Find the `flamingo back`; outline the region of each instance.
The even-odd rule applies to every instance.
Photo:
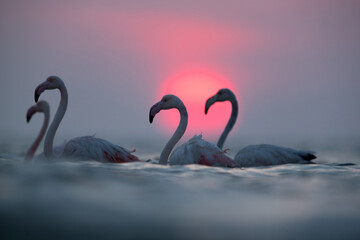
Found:
[[[307,163],[316,157],[314,156],[314,152],[310,151],[300,151],[289,148],[281,147],[273,145],[267,144],[261,144],[259,145],[251,145],[246,147],[238,152],[234,159],[240,166],[245,167],[267,166],[272,165],[277,165],[291,163]]]
[[[136,161],[140,161],[137,157],[131,154],[136,150],[132,151],[123,148],[117,145],[111,143],[103,139],[97,138],[90,136],[85,136],[74,138],[67,142],[64,148],[63,156],[73,158],[84,160],[94,160],[102,162],[123,163]]]
[[[214,144],[206,141],[202,139],[202,134],[196,135],[187,142],[183,144],[174,150],[171,155],[169,159],[169,164],[172,165],[197,164],[205,165],[210,166],[233,167],[237,167],[237,163],[230,158],[231,157],[226,156],[225,152],[223,151]]]

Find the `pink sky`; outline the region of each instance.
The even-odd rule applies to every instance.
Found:
[[[158,126],[148,125],[147,116],[150,106],[160,99],[158,94],[163,83],[173,76],[194,68],[207,69],[221,75],[233,84],[238,92],[238,97],[242,104],[242,122],[229,138],[238,139],[241,135],[256,136],[261,140],[268,136],[300,136],[304,138],[316,138],[324,135],[337,136],[358,135],[360,115],[357,104],[359,93],[360,31],[358,27],[360,5],[358,1],[288,1],[284,0],[256,1],[199,1],[74,1],[70,2],[48,1],[0,1],[0,74],[1,79],[0,100],[0,109],[3,114],[0,120],[0,131],[12,136],[21,133],[33,136],[37,130],[37,120],[30,126],[23,121],[25,111],[33,102],[32,96],[34,87],[49,75],[57,74],[66,82],[70,95],[68,111],[59,131],[63,136],[83,135],[96,133],[101,136],[117,133],[121,136],[144,137],[151,136],[163,138]],[[58,93],[50,92],[43,96],[51,103],[53,112],[58,101]],[[219,131],[208,135],[214,141],[224,126],[219,126]],[[205,131],[193,129],[188,135]],[[229,116],[224,116],[224,123]]]

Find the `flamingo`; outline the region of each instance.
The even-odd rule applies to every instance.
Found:
[[[50,76],[35,89],[35,102],[37,102],[42,92],[46,90],[59,89],[61,96],[60,103],[54,118],[47,132],[44,145],[44,154],[47,159],[51,159],[59,157],[66,157],[84,160],[90,159],[102,162],[124,163],[127,162],[140,161],[137,157],[131,154],[136,150],[130,151],[103,139],[92,137],[94,136],[85,136],[73,138],[64,144],[62,152],[58,154],[54,154],[53,147],[53,140],[58,127],[66,111],[68,102],[68,95],[66,87],[63,81],[58,76]]]
[[[212,166],[235,167],[238,165],[233,160],[226,156],[224,152],[214,144],[208,142],[202,139],[202,135],[196,135],[187,142],[183,144],[179,147],[172,151],[177,142],[181,139],[186,130],[188,122],[188,114],[185,106],[181,100],[175,95],[165,95],[160,101],[152,106],[149,113],[149,120],[152,124],[155,115],[164,109],[165,110],[175,108],[180,112],[180,122],[175,132],[164,148],[160,156],[159,164],[167,165],[168,161],[170,165],[198,164]]]
[[[292,149],[268,144],[262,144],[258,145],[251,145],[244,148],[237,153],[234,159],[241,167],[253,167],[260,166],[277,165],[291,163],[310,163],[310,161],[316,158],[315,153],[311,151],[297,150]],[[214,103],[219,102],[229,101],[232,105],[232,111],[231,116],[225,128],[218,141],[217,146],[222,149],[226,138],[233,127],[236,121],[238,113],[238,104],[234,93],[230,90],[226,88],[222,88],[215,95],[211,97],[206,101],[205,110],[205,114],[207,114],[208,110]]]
[[[36,151],[42,139],[46,132],[49,123],[50,109],[48,103],[45,101],[38,101],[37,104],[30,107],[27,112],[26,118],[28,123],[36,112],[43,112],[44,114],[44,119],[43,124],[39,133],[37,137],[29,149],[25,156],[24,162],[31,162]]]

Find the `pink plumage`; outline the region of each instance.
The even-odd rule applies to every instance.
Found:
[[[206,141],[202,139],[202,134],[196,135],[188,141],[175,149],[171,154],[169,158],[169,165],[197,164],[211,166],[232,167],[236,167],[239,165],[225,154],[225,151],[223,151],[214,144]]]
[[[90,136],[85,136],[72,139],[65,144],[62,156],[66,157],[75,158],[83,160],[93,159],[101,162],[122,163],[130,162],[135,161],[140,161],[137,157],[131,154],[131,153],[136,151],[130,151],[103,139],[97,138]]]
[[[173,95],[165,95],[162,100],[152,106],[149,113],[149,118],[150,124],[153,120],[153,119],[157,113],[164,109],[170,109],[175,108],[179,110],[180,116],[180,122],[178,127],[173,135],[164,148],[161,154],[159,163],[165,165],[169,162],[170,165],[199,164],[210,166],[232,167],[236,167],[239,165],[230,158],[217,146],[202,139],[202,135],[196,135],[187,142],[183,144],[174,150],[172,149],[185,133],[188,121],[188,116],[186,108],[182,101],[177,97]]]

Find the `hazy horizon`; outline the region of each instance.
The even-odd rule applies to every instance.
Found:
[[[69,96],[68,110],[56,136],[56,143],[78,136],[95,134],[100,138],[121,139],[128,148],[127,139],[131,142],[154,140],[163,145],[175,129],[161,131],[158,119],[166,115],[165,111],[158,115],[152,125],[148,123],[149,108],[159,100],[159,92],[163,83],[173,76],[189,69],[207,69],[220,74],[234,85],[237,91],[241,109],[240,119],[227,141],[229,145],[257,143],[265,141],[285,145],[290,142],[329,141],[340,139],[360,139],[360,94],[360,14],[360,2],[356,1],[244,1],[181,1],[177,2],[157,1],[78,1],[69,2],[47,1],[0,1],[0,143],[29,141],[35,137],[43,120],[39,113],[28,125],[25,120],[26,111],[34,102],[33,96],[35,87],[50,75],[59,75],[67,85]],[[48,91],[40,97],[50,103],[52,117],[59,102],[59,91]],[[223,129],[224,124],[212,133],[200,129],[196,132],[189,132],[183,141],[195,133],[202,133],[207,140],[215,142]],[[229,117],[229,113],[222,117],[225,124]]]

